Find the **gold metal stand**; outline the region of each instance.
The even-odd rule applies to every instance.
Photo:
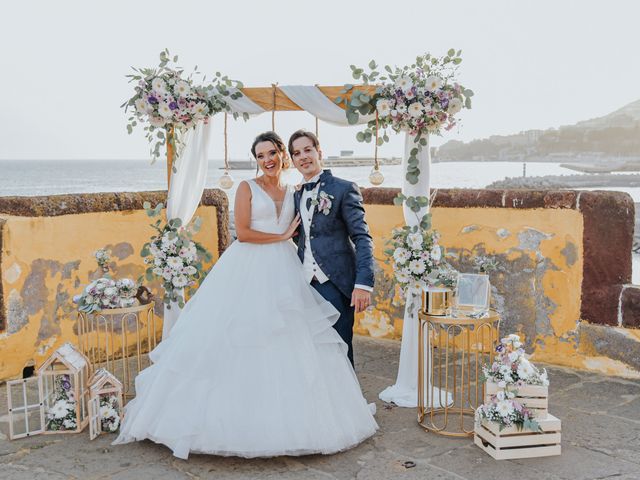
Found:
[[[492,363],[496,344],[499,337],[499,327],[500,317],[494,310],[490,310],[488,317],[478,319],[472,318],[463,312],[454,317],[450,313],[444,316],[429,315],[423,312],[419,312],[418,410],[418,422],[425,430],[444,435],[458,437],[473,436],[475,410],[484,400],[484,384],[481,380],[482,365]]]
[[[126,308],[112,309],[107,309],[90,313],[78,312],[78,333],[80,350],[89,358],[92,369],[105,368],[110,372],[122,383],[125,401],[135,395],[133,381],[140,371],[150,365],[148,358],[142,356],[156,347],[161,331],[157,327],[154,312],[154,302],[149,303]]]

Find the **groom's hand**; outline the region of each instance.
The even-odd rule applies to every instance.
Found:
[[[351,306],[355,306],[355,312],[359,313],[365,310],[371,303],[371,293],[363,289],[355,288],[353,291],[351,301]]]

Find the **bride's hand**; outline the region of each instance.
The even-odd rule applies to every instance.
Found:
[[[297,230],[299,225],[300,225],[301,219],[300,214],[298,213],[291,223],[286,231],[282,234],[283,240],[287,240],[291,238],[297,234]]]

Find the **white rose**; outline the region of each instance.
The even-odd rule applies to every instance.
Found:
[[[178,94],[180,96],[184,97],[188,96],[191,92],[191,89],[189,85],[186,81],[181,80],[177,82],[174,88],[174,92]]]
[[[104,294],[107,296],[112,296],[116,295],[118,291],[116,287],[110,287],[112,286],[108,287],[104,290]]]
[[[377,102],[376,106],[378,113],[380,117],[385,117],[389,115],[391,111],[391,104],[389,100],[385,99],[382,99]]]
[[[454,115],[462,110],[462,105],[463,105],[461,100],[457,98],[453,98],[449,103],[448,106],[448,110],[449,114]]]
[[[166,94],[167,92],[167,88],[166,83],[162,80],[164,79],[158,78],[157,77],[152,80],[152,86],[153,90],[159,93]]]
[[[395,86],[400,89],[404,92],[406,92],[412,88],[413,87],[413,83],[411,79],[410,78],[405,76],[402,76],[395,80]]]
[[[419,102],[415,102],[410,105],[408,109],[409,114],[414,118],[418,118],[422,116],[423,112],[423,107]]]
[[[158,112],[163,118],[167,119],[173,116],[173,112],[169,107],[169,105],[165,102],[161,102],[158,107]]]
[[[440,88],[442,85],[442,79],[439,77],[435,76],[431,76],[426,79],[426,87],[428,91],[433,92]]]

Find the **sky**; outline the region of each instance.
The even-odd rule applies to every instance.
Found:
[[[353,82],[349,65],[365,66],[372,58],[380,64],[406,65],[425,52],[442,56],[449,48],[462,49],[460,81],[475,92],[473,110],[463,111],[461,127],[431,141],[437,146],[451,139],[466,141],[496,134],[510,134],[529,129],[556,127],[603,115],[640,98],[640,64],[638,60],[640,3],[633,0],[541,0],[535,1],[461,0],[450,2],[425,0],[353,1],[258,0],[227,2],[144,0],[99,2],[38,0],[25,2],[3,1],[0,35],[2,58],[0,122],[0,159],[149,159],[148,147],[141,128],[128,136],[125,113],[119,107],[133,92],[125,77],[131,66],[157,66],[159,52],[167,47],[187,71],[197,65],[203,73],[223,72],[249,86],[310,84],[337,85]],[[270,113],[246,121],[232,122],[229,127],[230,158],[246,159],[253,137],[272,126]],[[373,154],[373,145],[356,142],[357,127],[336,127],[320,123],[320,135],[326,156],[346,149],[364,155]],[[285,138],[298,128],[314,129],[314,118],[303,112],[276,113],[276,130]],[[209,158],[223,158],[222,116],[216,117]],[[402,151],[402,138],[396,136],[380,150],[382,156],[399,156]]]

